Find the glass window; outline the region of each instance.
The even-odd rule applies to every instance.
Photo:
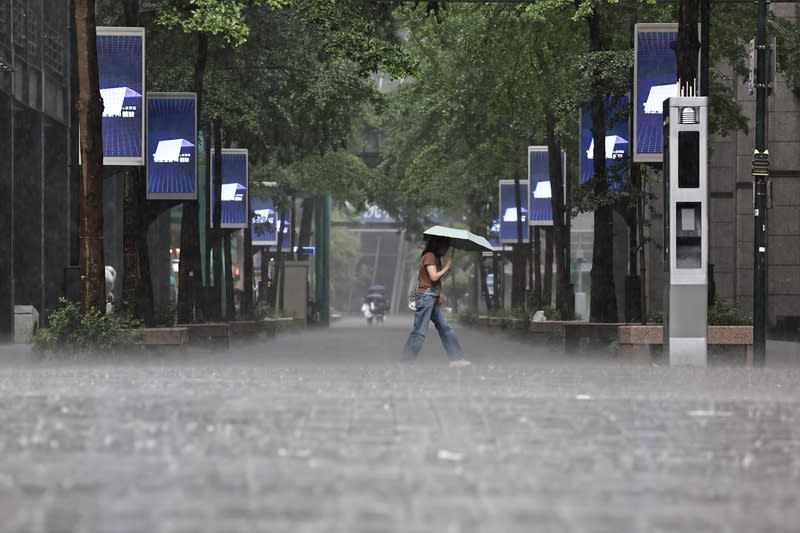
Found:
[[[700,142],[699,131],[680,131],[678,134],[678,188],[699,188],[700,164],[699,150]]]
[[[10,95],[12,91],[12,83],[13,75],[10,69],[11,69],[12,57],[7,47],[0,45],[0,90]]]
[[[33,68],[28,69],[28,84],[27,103],[31,108],[39,110],[41,109],[41,90],[42,78],[41,71]]]
[[[13,86],[14,95],[17,100],[24,101],[27,94],[26,87],[27,65],[17,58],[14,65],[15,70],[13,74],[13,78],[14,88]]]
[[[51,76],[45,76],[44,93],[44,109],[45,113],[61,122],[65,121],[65,90],[58,78]]]

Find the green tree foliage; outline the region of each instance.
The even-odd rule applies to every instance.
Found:
[[[342,180],[332,180],[329,172],[313,162],[331,152],[341,152],[337,161],[344,161],[353,135],[353,124],[363,115],[381,107],[383,100],[367,74],[381,69],[399,74],[408,74],[414,66],[399,44],[387,4],[354,1],[332,3],[321,0],[271,1],[233,2],[228,7],[212,6],[221,0],[190,11],[185,10],[186,1],[170,2],[159,11],[158,21],[167,31],[151,28],[148,34],[148,73],[151,90],[192,90],[193,66],[184,60],[196,46],[190,36],[182,37],[171,29],[180,27],[183,31],[207,31],[222,38],[210,42],[206,75],[202,123],[214,116],[223,116],[225,146],[247,146],[253,165],[265,167],[253,173],[263,176],[279,167],[286,169],[266,181],[279,181],[287,192],[336,192],[339,198],[346,191],[357,193],[351,200],[355,203],[363,199],[360,186],[341,187]],[[222,13],[234,13],[229,24],[213,31],[208,27]],[[351,159],[344,167],[351,176],[355,162]],[[305,157],[313,158],[307,164],[300,163]],[[202,21],[202,12],[211,19]]]
[[[676,19],[675,7],[648,1],[570,2],[563,0],[547,0],[530,3],[478,5],[450,4],[434,21],[407,7],[397,11],[407,31],[408,50],[418,65],[416,75],[393,94],[384,125],[386,134],[381,180],[374,182],[373,197],[392,214],[405,220],[412,235],[427,224],[424,216],[434,213],[460,215],[468,226],[483,232],[497,212],[497,179],[526,174],[525,149],[529,144],[543,144],[545,115],[552,112],[557,120],[556,138],[567,150],[574,180],[580,108],[593,101],[602,103],[608,95],[622,96],[631,93],[633,57],[632,28],[636,22],[668,22]],[[713,6],[711,62],[741,65],[743,28],[749,23],[742,6]],[[626,197],[640,193],[630,186],[609,188],[606,168],[595,169],[596,178],[583,187],[573,187],[572,212],[605,212],[597,226],[608,227],[612,209],[624,204]],[[712,112],[714,132],[723,134],[746,127],[746,122],[719,72],[712,71]],[[603,299],[614,299],[612,264],[608,260],[595,284],[608,288]],[[611,258],[611,232],[602,233],[594,256]],[[616,316],[616,310],[596,301],[592,309],[607,308],[607,320]],[[594,128],[600,138],[605,134],[601,118]]]
[[[541,137],[542,87],[549,81],[541,78],[536,49],[540,43],[531,38],[532,27],[520,6],[501,5],[495,6],[451,5],[442,23],[419,17],[419,13],[409,10],[400,13],[408,29],[408,48],[419,64],[416,78],[402,86],[392,97],[392,106],[385,121],[384,180],[375,195],[380,204],[409,223],[410,230],[426,214],[436,211],[463,218],[468,226],[482,233],[496,215],[497,180],[526,173],[525,155],[528,144]]]
[[[777,43],[778,67],[780,72],[786,77],[786,81],[788,85],[796,94],[800,94],[800,28],[797,24],[785,19],[773,17],[768,31],[776,37]]]
[[[266,5],[278,8],[290,4],[292,0],[252,0],[245,2],[238,0],[168,0],[159,7],[157,22],[168,28],[177,28],[186,33],[199,33],[221,37],[227,45],[238,47],[246,42],[250,33],[250,28],[244,16],[244,10],[249,5],[255,6]]]
[[[289,167],[290,176],[289,181],[295,189],[302,188],[303,194],[312,195],[330,193],[334,202],[338,206],[353,205],[362,205],[366,202],[369,185],[376,172],[368,169],[358,157],[346,151],[342,150],[321,155],[311,155],[297,162]]]
[[[334,3],[324,0],[169,0],[146,3],[142,21],[147,27],[147,83],[149,91],[198,91],[201,106],[200,127],[205,129],[214,116],[223,119],[223,145],[248,147],[255,176],[280,183],[274,194],[287,198],[324,185],[325,174],[309,174],[321,168],[313,163],[296,167],[303,172],[295,172],[292,167],[307,157],[319,157],[344,149],[350,141],[353,120],[363,109],[376,106],[381,99],[366,74],[379,68],[403,74],[411,67],[392,30],[388,9],[358,0],[344,0]],[[199,269],[199,248],[195,246],[198,221],[195,205],[187,205],[182,226],[180,279],[182,320],[190,319],[188,296],[192,290],[188,272]],[[105,0],[101,10],[108,19],[119,18],[122,5]],[[337,193],[353,192],[358,187],[337,187]],[[360,202],[365,195],[358,193],[353,203]],[[273,177],[265,174],[281,168]]]

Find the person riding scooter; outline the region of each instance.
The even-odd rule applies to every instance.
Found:
[[[388,302],[385,296],[385,290],[383,285],[374,285],[369,288],[367,296],[365,299],[365,303],[369,305],[369,310],[372,315],[372,318],[367,318],[369,324],[371,325],[373,317],[378,326],[383,324],[385,315],[388,310]]]

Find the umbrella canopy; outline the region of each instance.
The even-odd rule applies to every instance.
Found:
[[[475,234],[467,230],[438,225],[429,228],[424,231],[424,235],[428,237],[436,236],[449,238],[452,246],[461,250],[470,251],[493,251],[493,248],[486,238]]]
[[[385,292],[385,287],[384,285],[376,284],[378,285],[373,285],[368,288],[368,292],[370,293],[374,293]]]

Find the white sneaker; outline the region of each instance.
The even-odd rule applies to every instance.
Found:
[[[459,359],[455,360],[451,360],[449,363],[449,367],[455,368],[462,367],[466,367],[471,365],[471,362],[465,359]]]

